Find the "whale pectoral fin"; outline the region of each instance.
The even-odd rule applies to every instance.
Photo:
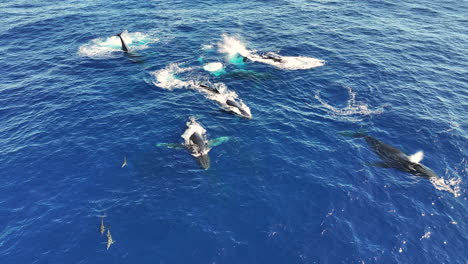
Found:
[[[225,142],[229,141],[230,138],[225,136],[223,137],[219,137],[211,140],[210,139],[208,144],[209,146],[210,147],[214,147],[220,145]]]
[[[185,145],[184,144],[176,143],[159,143],[155,146],[160,147],[165,147],[173,149],[184,149],[185,147]]]
[[[392,168],[394,167],[391,163],[383,162],[366,162],[365,165],[374,167],[387,168]]]
[[[424,155],[423,151],[418,151],[418,152],[410,156],[409,155],[409,160],[414,163],[418,163],[423,159]]]
[[[346,131],[342,131],[338,132],[339,135],[347,137],[359,138],[360,137],[366,137],[367,135],[367,133],[363,130],[351,131],[353,130],[344,130]]]

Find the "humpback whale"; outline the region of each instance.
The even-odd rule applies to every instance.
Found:
[[[210,160],[208,155],[209,149],[208,141],[206,135],[206,130],[197,122],[195,118],[191,117],[187,123],[187,129],[181,137],[184,138],[184,145],[199,162],[203,169],[208,169],[210,166]]]
[[[121,47],[124,52],[129,52],[129,49],[127,45],[123,39],[121,35],[122,35],[123,32],[121,32],[117,34],[114,36],[118,36],[120,39],[121,43]]]
[[[369,165],[384,168],[393,168],[410,173],[416,176],[427,178],[439,178],[432,170],[420,163],[423,158],[423,153],[424,152],[420,151],[412,155],[408,155],[396,148],[384,143],[381,141],[364,133],[359,132],[353,133],[350,136],[357,138],[364,138],[365,140],[372,150],[375,153],[381,158],[380,162],[369,163]]]
[[[235,108],[239,110],[239,111],[242,115],[242,116],[246,118],[251,119],[252,117],[249,113],[245,111],[239,103],[233,99],[227,99],[226,102],[227,105]]]
[[[244,109],[240,103],[235,100],[235,98],[231,97],[221,96],[223,97],[218,97],[217,101],[224,107],[224,110],[237,114],[245,118],[250,119],[252,118],[252,115]],[[221,92],[215,87],[210,86],[203,84],[198,84],[197,86],[205,91],[205,92],[214,94],[219,95],[221,95]],[[233,111],[233,109],[237,109],[239,111]]]

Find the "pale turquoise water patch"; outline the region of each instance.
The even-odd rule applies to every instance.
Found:
[[[165,147],[173,149],[183,149],[184,147],[184,145],[180,143],[159,143],[155,145],[158,147]]]
[[[227,136],[222,136],[224,137],[220,137],[210,140],[209,143],[210,147],[213,147],[221,145],[221,144],[226,142],[229,141],[230,138]]]
[[[243,66],[245,65],[244,58],[244,57],[239,54],[237,54],[229,58],[229,62],[238,66]]]
[[[226,74],[226,72],[224,68],[221,69],[216,71],[210,72],[211,74],[217,77],[222,75],[225,74]]]

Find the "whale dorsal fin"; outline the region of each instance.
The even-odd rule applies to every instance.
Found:
[[[424,155],[423,151],[419,151],[414,154],[410,156],[409,155],[409,160],[413,163],[418,163],[423,159]]]

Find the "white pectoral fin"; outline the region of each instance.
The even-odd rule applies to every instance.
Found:
[[[409,160],[414,163],[418,163],[423,159],[424,155],[423,151],[419,151],[414,154],[410,156],[409,155]]]

